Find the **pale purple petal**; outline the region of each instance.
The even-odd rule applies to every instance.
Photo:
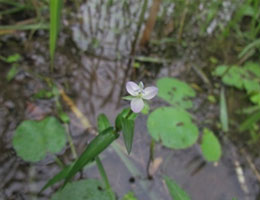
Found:
[[[136,113],[137,113],[141,112],[144,106],[144,103],[142,99],[140,98],[135,98],[131,100],[131,110]]]
[[[128,82],[127,82],[126,86],[127,92],[133,96],[137,96],[138,94],[138,92],[140,88],[137,84],[131,81],[130,81]]]
[[[156,96],[158,92],[158,88],[153,86],[149,87],[148,87],[144,89],[142,97],[147,100],[151,99]]]

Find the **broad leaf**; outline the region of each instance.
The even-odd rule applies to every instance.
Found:
[[[221,156],[222,151],[221,150],[221,146],[217,137],[215,136],[213,132],[206,128],[203,131],[202,141],[200,146],[202,151],[202,153],[204,157],[207,161],[214,162],[219,160]]]
[[[56,153],[60,152],[65,145],[66,141],[66,133],[64,128],[56,118],[52,117],[48,117],[41,121],[36,121],[30,120],[24,121],[19,125],[15,131],[13,139],[13,144],[14,148],[19,156],[26,161],[36,162],[42,159],[46,156],[46,153]]]
[[[57,192],[52,196],[51,200],[111,200],[107,191],[102,189],[102,185],[101,184],[98,180],[93,179],[89,179],[87,180],[83,180],[70,183],[63,189]]]
[[[189,113],[182,108],[160,107],[152,112],[149,116],[147,123],[148,130],[151,136],[157,141],[161,140],[163,145],[170,148],[179,149],[187,148],[195,143],[198,137],[198,130],[197,125],[193,124]]]
[[[185,191],[173,180],[166,176],[164,176],[164,179],[170,194],[173,200],[191,200],[191,199]]]
[[[186,83],[174,78],[162,78],[157,81],[157,86],[159,90],[158,96],[166,101],[171,104],[179,106],[183,108],[190,108],[192,107],[192,103],[189,99],[193,97],[195,97],[195,91]]]

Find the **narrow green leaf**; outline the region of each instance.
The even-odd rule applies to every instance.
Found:
[[[214,162],[219,160],[221,156],[221,146],[218,139],[210,129],[204,128],[203,132],[202,141],[201,145],[200,145],[202,152],[203,155],[206,160],[210,162]]]
[[[116,134],[112,127],[110,127],[100,133],[99,135],[94,138],[86,148],[85,150],[76,161],[72,168],[69,172],[65,180],[64,185],[65,186],[78,171],[79,171],[87,164],[91,161],[109,146],[118,136],[117,132]]]
[[[6,76],[7,81],[11,81],[16,75],[19,71],[18,66],[14,64],[14,66],[13,64],[10,70],[9,70]]]
[[[72,164],[68,166],[67,166],[63,169],[57,174],[47,182],[41,190],[40,193],[42,192],[49,187],[62,180],[66,178],[67,175],[71,168],[72,168],[73,164]]]
[[[17,61],[21,60],[21,55],[17,53],[14,54],[9,56],[5,59],[5,62],[10,63],[19,62]]]
[[[240,125],[239,130],[241,132],[245,131],[251,128],[253,124],[260,120],[260,111],[257,112],[251,116],[247,119]]]
[[[124,96],[126,97],[122,97],[122,99],[131,101],[134,97],[132,96]]]
[[[69,123],[70,122],[70,118],[67,113],[63,111],[59,111],[58,114],[59,117],[63,123]]]
[[[49,99],[53,97],[54,95],[52,92],[52,91],[44,89],[40,90],[32,96],[35,98],[40,99]]]
[[[185,191],[179,186],[178,185],[177,183],[168,177],[166,176],[164,176],[164,179],[168,188],[170,194],[173,200],[189,200],[191,199]]]
[[[122,129],[124,141],[128,154],[130,154],[132,147],[133,140],[134,134],[134,127],[135,123],[134,120],[130,120],[122,117],[121,119]]]
[[[127,109],[124,109],[120,112],[116,118],[115,123],[116,129],[119,131],[123,130],[122,129],[121,118],[126,118],[130,120],[135,120],[137,116],[137,114],[131,111],[130,108],[125,108]]]
[[[47,29],[49,28],[49,24],[41,23],[37,23],[37,24],[17,25],[10,25],[0,26],[0,30],[34,30],[43,29]]]
[[[108,193],[111,200],[116,200],[115,194],[112,189],[107,176],[106,172],[100,159],[98,155],[95,159],[96,161],[97,167],[98,165],[99,172],[103,180],[106,187],[106,189]]]
[[[97,119],[98,127],[98,132],[100,133],[106,129],[110,127],[111,127],[111,125],[106,115],[104,114],[100,114]]]
[[[59,30],[60,25],[60,21],[62,5],[62,0],[50,0],[50,41],[49,39],[51,62],[53,63],[56,46],[56,42]]]
[[[225,96],[224,87],[221,88],[220,99],[220,119],[222,127],[222,130],[225,132],[229,131],[228,130],[228,116],[227,109],[226,100]]]

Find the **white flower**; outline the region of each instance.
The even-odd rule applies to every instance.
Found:
[[[138,85],[130,80],[126,85],[127,92],[133,96],[133,97],[130,104],[131,106],[131,110],[136,113],[141,112],[144,106],[144,102],[143,99],[148,100],[149,100],[156,96],[158,92],[158,88],[153,86],[145,88],[142,82],[138,83],[140,84]]]

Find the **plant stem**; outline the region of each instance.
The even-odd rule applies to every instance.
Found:
[[[109,193],[110,197],[111,200],[115,200],[115,198],[116,200],[115,195],[112,189],[110,184],[106,173],[102,163],[99,157],[97,156],[95,159],[99,172],[102,178],[106,188]]]
[[[68,124],[65,124],[65,126],[67,134],[68,140],[72,154],[74,159],[77,159],[78,157],[77,153],[76,152],[75,146],[73,142],[72,137],[71,137],[69,129]]]
[[[186,16],[188,12],[188,7],[190,0],[186,0],[185,3],[185,7],[183,13],[181,17],[180,27],[178,33],[178,40],[180,43],[182,35],[183,31],[184,24],[186,17]]]
[[[142,25],[144,20],[145,12],[147,8],[148,4],[148,0],[144,0],[144,1],[141,12],[139,18],[139,20],[137,25],[137,29],[135,33],[134,39],[131,45],[131,50],[129,59],[127,64],[127,68],[126,68],[124,76],[123,83],[122,85],[125,85],[126,81],[127,77],[128,79],[128,74],[130,70],[132,67],[132,63],[134,62],[135,58],[136,46],[138,38],[141,28]],[[119,98],[117,104],[119,104],[119,102],[123,93],[123,88],[125,87],[121,87],[121,90],[119,94]]]
[[[55,157],[55,161],[60,168],[64,168],[64,165],[62,161],[56,156]]]
[[[148,163],[147,161],[147,166],[146,171],[147,169],[147,175],[148,179],[152,179],[152,175],[151,175],[149,170],[151,162],[152,163],[154,159],[154,147],[155,143],[154,139],[151,139],[150,145],[149,158]]]

